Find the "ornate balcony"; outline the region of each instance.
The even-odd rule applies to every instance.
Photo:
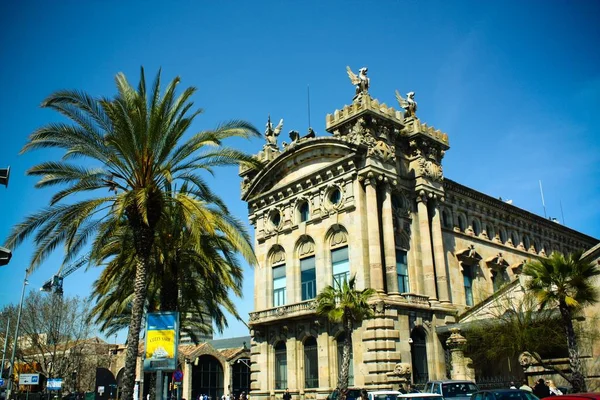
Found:
[[[250,313],[249,325],[256,325],[270,322],[276,320],[314,315],[316,312],[317,304],[315,299],[309,300],[293,304],[286,305]]]

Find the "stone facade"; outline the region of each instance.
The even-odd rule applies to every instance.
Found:
[[[452,359],[459,365],[451,374],[468,378],[469,370],[461,359],[463,346],[459,332],[438,332],[438,328],[456,322],[456,316],[518,276],[524,261],[549,254],[553,250],[567,251],[594,246],[595,239],[444,178],[442,160],[450,145],[447,135],[370,97],[367,92],[348,106],[325,117],[329,136],[296,138],[281,149],[271,140],[257,156],[266,164],[261,170],[242,169],[242,199],[248,203],[249,219],[255,230],[255,250],[259,262],[255,270],[254,311],[250,314],[251,341],[251,398],[256,399],[279,397],[285,388],[302,399],[325,398],[336,385],[338,369],[338,341],[342,329],[316,316],[314,295],[333,282],[346,260],[350,275],[356,276],[358,288],[372,287],[378,292],[372,303],[376,316],[362,324],[352,335],[354,386],[372,389],[395,389],[400,382],[445,378],[451,375],[448,366]]]

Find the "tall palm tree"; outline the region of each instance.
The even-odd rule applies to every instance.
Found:
[[[355,275],[348,281],[344,280],[342,285],[328,286],[317,296],[317,314],[325,317],[332,323],[341,323],[345,334],[343,345],[341,369],[338,374],[337,388],[343,396],[348,387],[350,360],[352,341],[352,331],[361,324],[363,320],[371,317],[373,312],[367,301],[377,292],[374,289],[368,288],[361,290],[357,290],[355,284]]]
[[[32,235],[36,246],[30,264],[32,271],[59,245],[64,244],[65,262],[69,262],[100,232],[117,231],[124,221],[133,235],[135,271],[133,279],[134,296],[132,301],[125,363],[123,397],[132,398],[141,320],[146,299],[147,277],[156,229],[167,203],[179,203],[189,220],[194,219],[208,232],[214,232],[213,224],[200,201],[190,196],[172,197],[165,194],[164,188],[176,183],[189,185],[189,191],[200,196],[208,187],[199,174],[202,170],[211,172],[214,166],[244,163],[255,165],[251,157],[230,148],[220,147],[223,139],[235,136],[247,138],[260,135],[251,124],[240,121],[229,122],[212,131],[202,131],[183,142],[183,136],[202,110],[193,110],[192,96],[196,88],[189,87],[177,96],[178,77],[170,82],[162,94],[160,88],[160,70],[151,88],[147,90],[143,67],[137,89],[131,86],[123,73],[116,75],[117,95],[113,98],[95,98],[81,91],[59,91],[52,94],[42,103],[42,107],[55,110],[67,117],[72,123],[51,123],[33,132],[22,152],[44,148],[56,148],[64,151],[63,160],[44,162],[30,169],[27,174],[41,177],[36,187],[61,186],[51,199],[49,206],[31,215],[14,227],[7,241],[8,247],[13,248]]]
[[[585,306],[599,302],[599,293],[594,284],[593,280],[600,275],[600,268],[596,265],[588,262],[582,258],[582,251],[578,251],[565,256],[557,252],[552,253],[550,257],[530,262],[524,266],[523,273],[532,278],[527,282],[527,287],[537,298],[541,307],[553,307],[558,306],[566,333],[571,373],[571,383],[575,392],[587,392],[586,384],[582,370],[577,341],[573,323],[573,316]]]

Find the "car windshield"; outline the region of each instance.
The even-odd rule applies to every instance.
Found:
[[[451,383],[446,383],[442,385],[443,395],[444,398],[463,397],[469,396],[471,394],[478,391],[478,389],[473,383],[465,382],[455,382]]]
[[[395,394],[391,393],[393,394],[379,394],[373,395],[373,400],[397,400],[398,396],[399,395]]]

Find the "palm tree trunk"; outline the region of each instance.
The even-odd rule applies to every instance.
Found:
[[[125,364],[123,379],[123,399],[132,399],[134,389],[139,348],[139,337],[141,329],[141,322],[143,314],[147,288],[146,284],[147,278],[147,257],[144,261],[141,256],[136,256],[136,272],[134,284],[134,297],[132,311],[132,315],[129,327]]]
[[[345,394],[348,387],[349,377],[349,372],[350,360],[352,341],[351,337],[352,331],[352,321],[345,315],[343,321],[343,326],[345,334],[345,337],[343,345],[342,357],[341,370],[338,376],[338,382],[337,387],[339,388],[341,395],[341,400],[345,400]]]
[[[559,301],[559,308],[564,324],[566,333],[569,356],[569,360],[570,368],[572,372],[571,377],[571,383],[575,393],[580,393],[587,392],[586,382],[582,371],[582,367],[575,333],[573,325],[571,311],[564,300]]]

